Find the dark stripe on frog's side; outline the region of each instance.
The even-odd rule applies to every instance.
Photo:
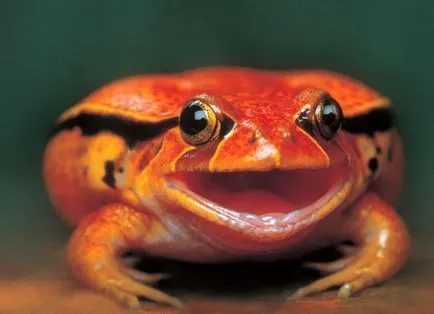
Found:
[[[342,125],[342,129],[350,133],[360,134],[364,134],[368,135],[372,137],[376,132],[382,132],[390,130],[393,126],[393,115],[391,109],[387,108],[377,108],[363,114],[352,117],[345,118]]]
[[[64,130],[69,130],[76,127],[80,128],[83,136],[92,136],[104,131],[109,131],[123,138],[128,146],[130,147],[134,146],[138,142],[152,139],[160,135],[169,129],[178,126],[178,118],[175,117],[163,120],[159,122],[140,122],[128,119],[120,116],[112,115],[101,115],[83,112],[78,115],[67,119],[57,124],[54,128],[51,134],[51,137],[59,133]]]

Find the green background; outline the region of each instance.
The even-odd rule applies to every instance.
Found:
[[[434,3],[415,1],[173,1],[3,1],[0,5],[0,115],[1,120],[0,187],[1,194],[0,249],[1,262],[28,264],[43,264],[51,258],[49,253],[60,248],[66,239],[69,231],[48,202],[41,179],[41,160],[45,138],[55,118],[65,109],[102,84],[119,77],[142,73],[179,71],[206,65],[237,65],[273,69],[282,69],[318,67],[344,72],[364,81],[392,99],[405,145],[407,161],[407,177],[400,210],[415,235],[430,235],[434,209],[433,177],[434,173],[434,127],[432,123],[434,92]]]

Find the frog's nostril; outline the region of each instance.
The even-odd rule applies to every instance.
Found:
[[[253,143],[257,141],[257,140],[260,136],[261,135],[260,131],[256,130],[254,131],[253,131],[251,135],[247,140],[249,143]]]

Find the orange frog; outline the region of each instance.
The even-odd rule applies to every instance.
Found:
[[[371,88],[344,75],[320,70],[277,72],[229,67],[212,67],[175,74],[147,75],[123,79],[104,86],[65,112],[58,120],[45,151],[43,171],[48,192],[54,205],[75,229],[67,247],[67,260],[75,276],[89,287],[101,292],[130,307],[140,307],[139,296],[182,308],[181,301],[150,286],[166,275],[144,273],[121,262],[122,253],[132,250],[142,250],[150,255],[179,260],[209,263],[243,260],[271,260],[295,258],[314,250],[348,241],[355,243],[355,250],[332,262],[307,264],[327,275],[297,291],[292,297],[300,297],[337,286],[339,296],[346,297],[391,277],[402,267],[408,257],[410,238],[405,226],[393,207],[402,184],[403,159],[400,139],[394,127],[389,101]]]

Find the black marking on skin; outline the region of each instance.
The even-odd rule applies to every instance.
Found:
[[[296,120],[296,123],[307,132],[311,135],[314,135],[314,125],[313,125],[311,120],[309,117],[309,113],[310,109],[308,108],[306,108],[301,111]]]
[[[249,142],[247,143],[254,143],[256,141],[257,137],[254,135],[253,135],[249,137],[247,141]]]
[[[382,150],[380,146],[377,146],[376,148],[377,154],[381,154],[382,152]]]
[[[257,141],[257,140],[260,136],[260,132],[257,130],[254,131],[253,130],[251,135],[247,140],[248,143],[253,143]]]
[[[391,161],[392,161],[393,157],[393,149],[391,145],[388,150],[388,160]]]
[[[84,178],[85,177],[86,179],[88,172],[88,166],[84,166],[82,170],[82,174]]]
[[[115,188],[115,176],[114,178],[115,165],[114,161],[110,160],[108,161],[106,161],[104,166],[105,170],[105,175],[102,177],[102,181],[106,184],[112,188]]]
[[[374,175],[378,169],[378,159],[374,157],[370,159],[368,164],[369,168]]]
[[[236,126],[235,122],[230,118],[228,116],[224,115],[222,120],[221,125],[220,137],[222,138],[232,131]]]
[[[247,141],[249,142],[247,143],[252,143],[256,142],[257,138],[257,136],[255,132],[254,131],[250,137],[249,137]]]
[[[178,118],[176,117],[171,118],[157,122],[140,122],[131,120],[115,115],[101,115],[83,112],[78,115],[65,120],[56,125],[51,133],[51,137],[64,130],[69,130],[79,126],[83,136],[92,136],[104,131],[109,131],[123,138],[128,146],[128,147],[132,147],[141,141],[145,141],[156,137],[165,132],[165,131],[178,125]]]
[[[393,127],[393,116],[392,111],[388,108],[379,108],[371,110],[367,113],[344,119],[342,126],[342,129],[348,132],[353,133],[360,134],[358,133],[366,134],[373,137],[375,132],[383,132],[389,130]]]

